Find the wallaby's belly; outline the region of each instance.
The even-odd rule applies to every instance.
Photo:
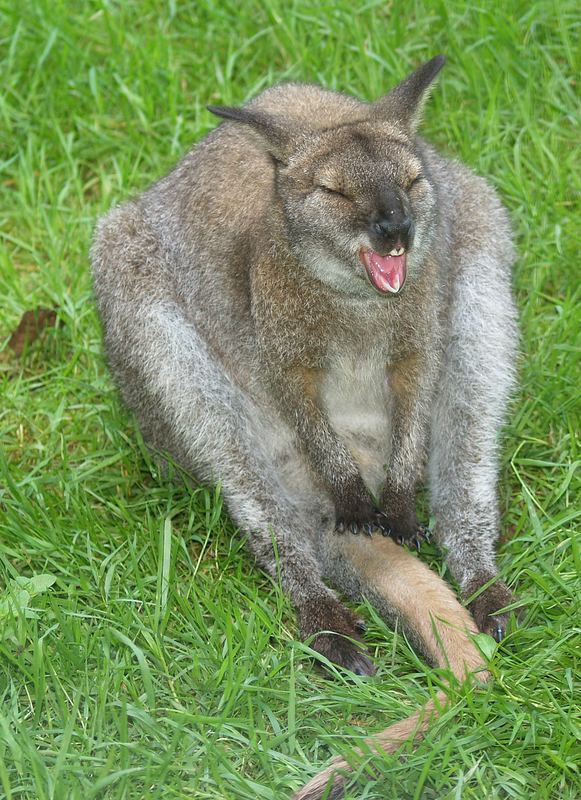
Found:
[[[346,444],[358,463],[363,479],[372,491],[376,492],[385,480],[385,466],[388,460],[391,426],[391,405],[386,373],[383,362],[370,358],[344,356],[335,360],[333,367],[326,373],[322,385],[322,399],[332,426]]]

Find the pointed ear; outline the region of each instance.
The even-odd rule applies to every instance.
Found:
[[[380,117],[401,123],[412,132],[416,130],[420,122],[423,107],[428,98],[432,83],[444,65],[446,58],[442,55],[438,55],[421,66],[386,95],[374,103],[372,107],[376,117]]]
[[[212,113],[228,121],[233,121],[248,125],[254,129],[260,136],[265,144],[267,150],[276,160],[286,163],[293,146],[293,134],[291,129],[284,119],[251,108],[239,107],[222,107],[208,105],[207,109]]]

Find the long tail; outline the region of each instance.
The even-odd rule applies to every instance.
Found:
[[[483,657],[469,636],[478,631],[467,609],[462,607],[447,584],[413,555],[389,539],[377,537],[336,537],[335,542],[341,550],[341,558],[350,563],[358,576],[361,586],[367,587],[367,595],[380,613],[389,618],[397,617],[426,656],[435,666],[446,668],[461,682],[471,673],[477,671],[476,678],[483,683],[489,678]],[[366,744],[372,749],[393,753],[407,740],[419,741],[446,702],[447,695],[440,691],[434,699],[429,701],[414,714],[366,740]],[[320,800],[327,793],[326,800],[337,800],[342,797],[351,767],[342,757],[336,757],[328,768],[319,773],[293,796],[293,800]]]

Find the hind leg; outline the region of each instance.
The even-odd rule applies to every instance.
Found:
[[[496,487],[498,467],[498,437],[512,383],[516,345],[516,315],[510,294],[507,264],[502,275],[497,275],[498,265],[485,253],[457,277],[450,319],[449,335],[432,416],[430,456],[428,468],[432,509],[436,519],[436,538],[446,552],[447,562],[467,601],[476,594],[469,606],[479,628],[501,639],[506,630],[507,614],[498,612],[513,601],[512,595],[504,583],[497,579],[495,544],[498,536],[500,519]]]
[[[301,635],[312,639],[311,646],[334,662],[359,674],[372,674],[373,665],[356,642],[360,632],[358,618],[342,604],[322,580],[320,566],[312,548],[320,520],[306,517],[299,497],[291,495],[280,480],[276,464],[268,450],[281,434],[275,427],[263,429],[269,410],[260,406],[232,381],[221,362],[209,353],[206,342],[174,304],[146,302],[140,305],[133,298],[120,302],[111,298],[102,307],[111,366],[118,378],[127,403],[135,412],[146,435],[159,448],[165,449],[187,470],[205,480],[218,483],[231,517],[246,536],[249,549],[265,572],[278,579],[296,606]],[[295,457],[289,443],[281,445],[283,460]]]

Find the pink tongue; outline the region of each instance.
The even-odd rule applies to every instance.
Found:
[[[397,293],[403,286],[406,276],[406,254],[395,256],[388,255],[382,256],[373,251],[367,251],[363,250],[361,256],[369,277],[371,281],[377,290],[383,293]]]

